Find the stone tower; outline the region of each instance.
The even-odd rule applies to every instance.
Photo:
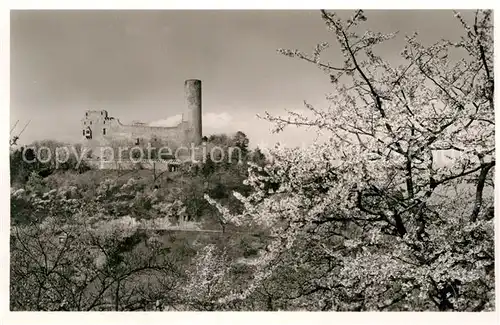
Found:
[[[190,79],[185,81],[185,94],[187,105],[186,110],[184,114],[184,119],[188,124],[189,132],[191,136],[190,142],[191,140],[196,145],[200,145],[202,138],[202,99],[201,80],[195,79]]]

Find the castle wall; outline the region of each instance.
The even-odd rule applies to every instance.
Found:
[[[138,125],[125,125],[120,123],[119,120],[111,120],[108,125],[109,131],[107,129],[105,137],[103,136],[104,140],[127,140],[136,143],[137,141],[141,145],[151,142],[162,141],[162,143],[173,146],[178,146],[186,142],[188,136],[186,131],[185,123],[182,123],[175,127],[154,127]],[[103,124],[101,128],[106,128]]]
[[[190,79],[185,81],[185,92],[187,104],[182,122],[174,127],[155,127],[140,123],[127,125],[122,123],[117,119],[109,116],[107,111],[103,110],[99,111],[94,110],[90,110],[86,112],[81,124],[82,128],[81,131],[84,147],[91,150],[94,153],[92,158],[99,158],[103,147],[113,148],[126,147],[130,149],[136,146],[143,148],[147,148],[148,144],[154,148],[167,147],[172,150],[182,146],[190,148],[192,144],[197,145],[201,144],[202,132],[201,91],[201,80]]]

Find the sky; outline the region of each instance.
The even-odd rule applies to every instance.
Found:
[[[287,110],[301,111],[304,100],[320,108],[329,105],[324,97],[331,89],[328,76],[311,64],[277,54],[277,48],[298,49],[310,53],[318,43],[326,41],[334,43],[336,38],[326,29],[319,11],[284,10],[280,11],[170,11],[166,10],[134,11],[115,10],[103,11],[11,11],[10,39],[10,119],[11,127],[18,121],[13,136],[30,120],[19,142],[28,143],[37,140],[51,139],[74,142],[81,139],[80,120],[88,109],[106,109],[110,115],[125,123],[139,121],[157,125],[175,125],[185,107],[183,86],[186,79],[202,79],[203,107],[203,134],[230,133],[240,130],[247,134],[252,146],[269,146],[278,141],[293,146],[310,143],[315,134],[307,130],[292,128],[279,135],[270,133],[271,124],[255,116],[267,112],[283,116]],[[398,60],[405,36],[417,31],[422,42],[431,43],[443,38],[458,39],[462,29],[450,10],[368,11],[366,28],[375,31],[388,32],[399,31],[399,37],[382,48],[380,53],[389,60]],[[334,62],[340,56],[334,45],[326,54]],[[349,17],[353,11],[347,11],[340,14]]]

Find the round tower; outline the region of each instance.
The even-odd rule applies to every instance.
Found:
[[[195,79],[190,79],[185,81],[185,95],[187,103],[186,119],[188,123],[191,137],[190,141],[192,141],[197,145],[201,144],[202,136],[202,99],[201,80]]]

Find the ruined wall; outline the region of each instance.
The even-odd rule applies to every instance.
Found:
[[[108,115],[107,110],[90,110],[85,113],[85,117],[81,120],[83,145],[93,152],[93,158],[101,158],[99,154],[102,147],[127,147],[131,148],[135,146],[147,147],[148,143],[153,147],[157,144],[161,144],[160,147],[167,147],[173,150],[181,146],[191,147],[191,144],[197,145],[201,144],[202,134],[201,89],[201,80],[191,79],[185,81],[185,91],[186,107],[183,114],[183,118],[181,123],[174,127],[154,127],[143,124],[123,124],[117,119]]]
[[[192,139],[191,131],[188,127],[188,123],[184,121],[175,127],[153,127],[145,125],[128,125],[121,123],[118,119],[108,116],[107,111],[87,111],[85,117],[82,121],[82,134],[84,146],[92,150],[95,157],[101,151],[99,147],[126,147],[131,148],[137,146],[146,148],[148,143],[153,147],[157,146],[161,143],[161,147],[168,147],[174,150],[178,147],[184,145],[189,145]]]

